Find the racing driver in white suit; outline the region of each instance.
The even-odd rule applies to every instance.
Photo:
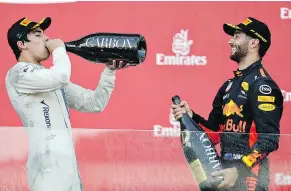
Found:
[[[11,67],[7,74],[5,82],[9,98],[15,110],[21,119],[29,138],[29,154],[27,163],[28,177],[28,184],[31,191],[82,191],[82,183],[79,174],[73,142],[68,107],[84,112],[100,112],[105,108],[109,100],[115,84],[115,77],[116,69],[128,67],[127,64],[120,62],[117,67],[116,60],[107,65],[101,75],[98,86],[95,90],[86,89],[70,81],[71,71],[71,63],[66,51],[64,42],[59,39],[50,39],[44,34],[44,30],[48,28],[52,20],[48,17],[39,22],[34,22],[26,18],[21,19],[12,25],[7,34],[8,42],[16,57],[17,63]],[[53,66],[49,68],[44,67],[39,63],[49,58],[49,55],[52,55]]]

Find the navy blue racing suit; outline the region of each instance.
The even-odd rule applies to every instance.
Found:
[[[192,119],[202,127],[214,131],[223,131],[220,135],[221,147],[221,161],[224,168],[236,167],[239,172],[239,177],[234,187],[229,190],[250,191],[263,191],[268,190],[269,182],[269,162],[267,158],[270,153],[278,149],[280,129],[280,122],[283,110],[283,97],[280,89],[264,68],[261,59],[243,70],[238,70],[234,71],[234,77],[226,81],[219,90],[213,102],[213,107],[207,120],[200,116],[194,112]]]

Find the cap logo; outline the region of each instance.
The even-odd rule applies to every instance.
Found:
[[[251,21],[253,20],[247,19],[246,19],[241,23],[244,24],[246,26],[247,25],[253,22]]]
[[[25,19],[20,22],[20,25],[25,26],[27,26],[31,21],[30,20],[25,18]]]

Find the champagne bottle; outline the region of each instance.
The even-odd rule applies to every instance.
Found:
[[[192,174],[196,180],[201,191],[213,191],[217,190],[217,185],[222,181],[222,177],[213,177],[210,173],[217,171],[222,170],[222,166],[218,156],[217,152],[213,143],[203,129],[193,120],[189,117],[187,113],[185,113],[180,120],[181,130],[181,136],[180,136],[185,157],[190,167]],[[180,104],[180,99],[177,95],[172,97],[173,104]]]
[[[104,63],[104,64],[113,62],[111,60],[123,61],[127,63],[131,66],[135,66],[141,64],[145,60],[147,51],[146,42],[144,37],[138,34],[130,34],[108,33],[93,33],[82,37],[82,38],[68,42],[65,42],[65,46],[67,51],[79,56],[91,62],[96,63]]]

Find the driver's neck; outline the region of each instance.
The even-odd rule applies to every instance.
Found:
[[[243,70],[245,69],[260,59],[261,58],[257,55],[247,55],[246,57],[241,60],[238,64],[238,68],[239,70]]]
[[[21,55],[18,60],[20,62],[26,62],[35,64],[40,65],[41,65],[41,63],[35,59],[35,58],[30,55],[26,54],[21,54]]]

